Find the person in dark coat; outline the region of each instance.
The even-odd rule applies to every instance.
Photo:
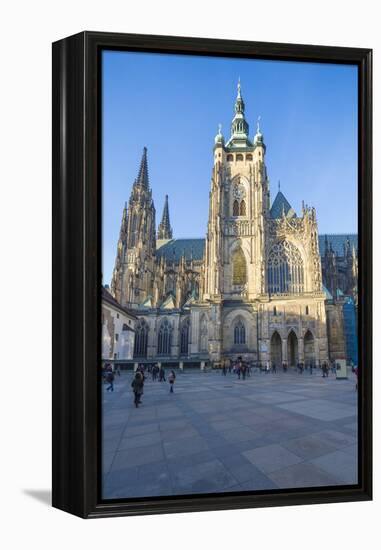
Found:
[[[176,377],[175,373],[172,369],[168,378],[170,386],[170,393],[174,393],[174,385]]]
[[[114,374],[112,370],[113,369],[106,371],[106,382],[109,384],[107,388],[106,389],[107,391],[111,390],[113,393],[114,389],[114,384],[113,386],[114,380]]]
[[[134,396],[134,403],[136,408],[138,407],[141,402],[141,397],[143,393],[144,380],[141,372],[137,371],[132,382],[131,386],[133,390]]]
[[[166,381],[165,374],[165,370],[161,365],[159,372],[159,380],[160,382],[165,381]]]

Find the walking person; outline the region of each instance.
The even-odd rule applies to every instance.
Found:
[[[155,381],[157,377],[157,368],[155,363],[152,367],[152,381]]]
[[[241,361],[242,359],[243,358],[239,357],[236,364],[236,372],[239,380],[241,377]]]
[[[144,382],[142,373],[139,371],[137,371],[132,382],[131,386],[133,390],[134,396],[134,403],[136,408],[138,408],[139,404],[141,404],[141,397],[143,393]]]
[[[242,375],[242,379],[245,380],[246,376],[247,367],[245,362],[243,360],[241,363]]]
[[[174,393],[174,385],[176,377],[175,373],[172,369],[168,378],[170,386],[170,393]]]
[[[326,361],[324,361],[322,365],[322,372],[323,372],[322,376],[323,378],[328,377],[328,366]]]
[[[160,382],[164,381],[164,382],[166,381],[165,374],[165,369],[161,366],[160,365],[159,376],[159,380]]]
[[[106,382],[109,384],[107,388],[106,389],[107,391],[111,390],[113,393],[114,389],[114,374],[112,370],[113,369],[111,369],[107,371],[106,376]]]

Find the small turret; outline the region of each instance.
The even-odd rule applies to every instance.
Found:
[[[218,132],[215,138],[215,145],[223,147],[225,142],[224,137],[222,133],[222,126],[220,123],[218,126]]]
[[[266,152],[266,147],[264,143],[264,140],[263,135],[260,130],[260,124],[261,116],[259,116],[257,120],[257,131],[254,138],[254,146],[257,147],[262,147]]]

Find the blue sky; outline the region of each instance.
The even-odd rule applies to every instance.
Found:
[[[132,184],[137,174],[144,145],[148,148],[149,173],[158,224],[161,218],[165,194],[169,195],[170,216],[175,238],[205,237],[208,212],[208,198],[213,160],[213,145],[219,122],[225,138],[229,137],[238,77],[240,77],[251,138],[255,133],[257,116],[261,115],[261,128],[267,148],[266,161],[270,183],[272,201],[275,197],[280,179],[281,189],[296,212],[300,213],[302,200],[316,208],[320,233],[357,233],[357,70],[356,66],[139,53],[103,51],[103,282],[110,283],[123,207],[130,195]]]

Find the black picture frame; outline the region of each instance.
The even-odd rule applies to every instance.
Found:
[[[53,146],[53,457],[53,506],[84,518],[229,509],[368,500],[372,499],[372,50],[366,49],[143,35],[93,32],[84,32],[53,43]],[[350,64],[358,66],[359,143],[358,150],[359,304],[358,327],[360,376],[359,387],[359,483],[355,486],[286,490],[267,492],[176,497],[149,498],[120,501],[101,501],[100,494],[100,399],[98,368],[100,360],[100,321],[101,149],[100,86],[102,49],[183,54]]]

